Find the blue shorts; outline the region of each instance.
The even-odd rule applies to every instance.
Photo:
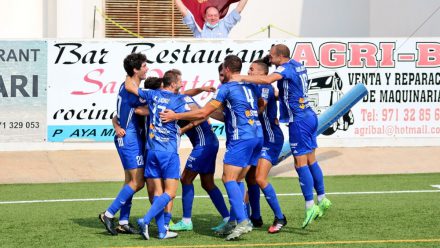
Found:
[[[263,145],[259,158],[265,159],[271,162],[273,166],[277,165],[278,163],[278,159],[283,146],[283,140],[282,140],[279,142],[273,143],[269,142],[265,142]]]
[[[169,152],[150,150],[148,154],[146,163],[144,176],[147,178],[152,178],[159,179],[157,178],[166,179],[180,179],[180,160],[178,154]]]
[[[123,166],[124,170],[130,170],[140,168],[144,168],[145,164],[143,153],[143,142],[140,136],[136,134],[126,134],[123,138],[119,138],[115,135],[114,142],[117,150]]]
[[[187,160],[185,168],[192,171],[196,172],[200,174],[215,174],[215,169],[216,159],[219,147],[218,143],[210,145],[200,146],[194,147],[192,151]]]
[[[257,166],[259,157],[260,157],[260,153],[263,147],[264,142],[264,138],[262,137],[260,137],[257,146],[253,153],[250,161],[250,165],[255,166]]]
[[[316,114],[310,108],[306,114],[294,118],[294,121],[289,123],[289,140],[291,149],[293,156],[298,156],[307,154],[312,153],[313,149],[317,148],[317,139],[316,141],[317,134],[318,120]]]
[[[252,157],[259,153],[261,148],[260,143],[261,138],[251,138],[253,139],[239,140],[234,140],[226,143],[226,150],[223,162],[230,165],[241,167],[246,167],[251,164]]]

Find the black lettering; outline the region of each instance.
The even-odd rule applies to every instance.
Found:
[[[66,47],[70,46],[77,47],[75,48],[70,50],[70,53],[76,57],[76,60],[68,61],[63,62],[63,64],[74,64],[81,60],[81,54],[75,51],[79,48],[83,46],[79,43],[59,43],[57,44],[53,45],[57,47],[60,49],[60,50],[57,57],[55,61],[55,64],[58,64],[63,54]]]
[[[16,97],[16,91],[19,90],[24,97],[29,97],[29,95],[26,91],[24,87],[27,85],[27,79],[25,76],[21,75],[11,75],[11,97]],[[21,84],[17,84],[18,79],[19,81],[20,79],[22,83]]]

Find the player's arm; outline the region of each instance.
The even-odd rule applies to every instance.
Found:
[[[187,16],[188,12],[188,11],[186,7],[183,3],[182,0],[175,0],[175,4],[176,6],[183,16],[183,17]]]
[[[180,129],[180,134],[183,134],[189,130],[199,125],[208,119],[201,119],[199,120],[193,121],[189,123],[189,124],[184,127]]]
[[[138,91],[139,88],[135,83],[128,79],[128,76],[125,81],[125,88],[128,92],[137,95],[135,96],[139,96]]]
[[[235,10],[239,13],[241,13],[244,8],[246,5],[248,0],[240,0]]]
[[[205,119],[211,115],[215,110],[221,106],[221,102],[220,102],[216,100],[212,100],[206,104],[203,108],[198,109],[187,112],[179,113],[175,113],[174,111],[167,109],[159,114],[162,121],[163,122],[169,122],[177,120],[187,120],[192,121],[194,120]]]
[[[264,112],[264,111],[266,108],[268,102],[263,98],[262,97],[258,99],[258,112],[259,114],[263,112]]]
[[[212,118],[219,121],[224,122],[224,118],[223,109],[224,108],[220,107],[214,111],[210,116]]]
[[[125,130],[119,125],[116,114],[112,119],[112,123],[115,130],[116,134],[119,138],[121,138],[125,136]]]
[[[277,73],[273,73],[269,75],[252,75],[254,76],[247,75],[243,75],[235,74],[237,75],[232,75],[232,81],[245,82],[253,83],[258,84],[270,84],[283,78],[281,74]]]
[[[202,86],[204,87],[189,89],[183,92],[183,94],[188,95],[192,97],[197,95],[203,92],[215,92],[216,90],[216,88],[212,86]]]
[[[140,106],[135,109],[135,114],[143,116],[145,116],[149,115],[149,111],[147,106]]]

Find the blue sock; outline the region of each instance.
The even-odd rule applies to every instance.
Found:
[[[251,218],[257,219],[261,217],[260,202],[260,189],[257,183],[254,185],[248,185],[249,202],[252,212]]]
[[[164,216],[164,209],[162,209],[155,217],[157,228],[158,226],[158,232],[161,233],[166,233],[165,223]],[[153,203],[160,197],[158,196],[154,196],[153,201]]]
[[[298,172],[300,186],[304,197],[305,201],[310,201],[314,199],[313,193],[313,189],[314,181],[311,173],[308,166],[303,166],[299,168],[296,168],[297,174]]]
[[[321,195],[325,194],[324,184],[324,180],[322,171],[317,161],[311,165],[309,165],[309,169],[313,177],[314,183],[314,187],[317,193],[317,195]]]
[[[244,208],[243,199],[243,195],[240,190],[240,188],[237,183],[236,181],[229,181],[225,183],[224,183],[228,196],[231,207],[237,219],[237,222],[240,223],[245,220],[246,220],[246,216]]]
[[[282,219],[284,218],[277,198],[276,193],[274,189],[270,183],[263,189],[262,190],[265,196],[266,200],[273,211],[275,215],[278,219]]]
[[[166,226],[168,226],[170,222],[172,217],[172,213],[168,212],[164,212],[164,221]]]
[[[194,197],[194,185],[192,184],[187,185],[183,184],[182,185],[182,197],[183,217],[186,218],[191,218],[192,214],[192,209]]]
[[[152,206],[150,208],[144,217],[144,222],[145,224],[149,224],[153,218],[157,215],[162,211],[163,211],[165,207],[171,199],[171,198],[167,193],[163,193],[163,194],[154,199]]]
[[[125,220],[128,221],[129,219],[132,203],[132,197],[130,197],[126,202],[125,204],[121,206],[120,212],[120,216],[119,221]]]
[[[243,203],[244,207],[245,215],[246,213],[246,218],[249,218],[250,212],[250,207],[249,203],[245,203],[244,200],[246,195],[246,191],[245,187],[244,182],[237,182],[238,185],[240,189],[242,196]]]
[[[112,203],[107,210],[107,211],[113,215],[115,215],[117,211],[119,211],[124,204],[134,195],[135,192],[127,183],[121,190],[118,195]]]
[[[229,212],[226,205],[222,194],[220,190],[216,187],[207,193],[210,195],[211,200],[219,213],[220,213],[223,218],[229,217]]]

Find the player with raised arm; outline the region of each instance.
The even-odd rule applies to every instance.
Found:
[[[331,206],[331,202],[325,196],[323,173],[316,160],[315,151],[317,144],[316,140],[318,123],[316,114],[308,104],[307,94],[308,86],[307,70],[304,65],[290,58],[290,50],[285,44],[277,44],[270,49],[270,59],[271,63],[277,66],[276,71],[269,75],[257,75],[252,76],[240,75],[234,75],[233,79],[238,81],[253,82],[259,84],[270,84],[276,81],[279,90],[280,110],[280,121],[289,123],[289,140],[294,158],[295,162],[295,167],[299,177],[299,181],[305,201],[305,218],[301,227],[304,228],[318,217],[323,215],[327,209]],[[313,187],[316,191],[318,196],[318,205],[315,205],[313,193]]]
[[[142,90],[138,88],[136,84],[126,84],[126,89],[130,92],[144,99],[149,109],[150,117],[149,133],[147,142],[148,152],[145,170],[145,174],[148,179],[152,179],[154,186],[154,197],[153,204],[144,217],[138,220],[138,224],[141,230],[141,234],[144,239],[149,239],[149,224],[154,217],[161,222],[157,223],[160,239],[174,238],[178,234],[167,230],[163,221],[164,215],[164,209],[168,202],[175,197],[180,176],[180,162],[178,154],[178,148],[180,140],[180,131],[176,122],[162,123],[159,116],[160,112],[166,109],[171,109],[178,113],[188,111],[189,109],[185,102],[174,92],[182,86],[177,83],[177,75],[173,73],[166,73],[163,78],[163,85],[161,89],[155,90]]]
[[[128,76],[125,81],[120,87],[117,99],[117,122],[124,130],[117,130],[117,135],[115,135],[114,141],[124,169],[125,179],[124,185],[116,198],[104,213],[99,214],[99,218],[107,230],[112,235],[117,235],[118,232],[132,234],[138,232],[129,224],[129,220],[133,194],[143,188],[144,182],[144,159],[143,154],[144,144],[142,136],[143,128],[140,124],[140,117],[135,114],[135,108],[144,104],[137,97],[128,93],[125,89],[125,83],[134,84],[139,86],[141,80],[145,79],[148,68],[146,64],[146,56],[139,53],[134,53],[127,56],[124,60],[124,68]],[[114,222],[114,215],[120,210],[120,215],[119,224],[115,229]]]
[[[207,118],[211,114],[220,107],[224,106],[226,133],[226,153],[223,161],[224,163],[222,179],[224,183],[228,195],[232,210],[235,214],[238,224],[226,238],[226,240],[233,240],[248,232],[252,231],[252,227],[246,215],[244,207],[242,194],[237,182],[238,178],[244,178],[249,168],[250,161],[253,155],[260,152],[256,147],[259,139],[257,137],[258,128],[255,122],[258,121],[257,104],[256,97],[252,90],[248,85],[231,80],[232,75],[240,73],[242,65],[241,59],[234,55],[229,55],[224,59],[223,70],[226,81],[219,89],[211,101],[202,108],[184,113],[176,113],[170,110],[167,110],[160,114],[163,121],[168,122],[176,120],[195,120]]]
[[[194,197],[194,187],[193,182],[197,175],[200,175],[202,188],[207,192],[217,210],[223,219],[220,227],[229,220],[229,213],[222,194],[214,182],[214,176],[216,159],[219,146],[218,139],[212,130],[211,126],[207,120],[203,119],[204,120],[190,122],[186,121],[179,121],[178,124],[182,127],[181,132],[186,134],[193,145],[193,149],[187,161],[180,180],[182,185],[182,199],[183,215],[182,220],[171,226],[169,230],[176,231],[188,231],[194,229],[191,218],[192,214],[192,208]],[[191,110],[199,109],[200,107],[190,95],[181,94],[182,97],[189,106]],[[190,92],[184,92],[192,94],[200,92]]]

